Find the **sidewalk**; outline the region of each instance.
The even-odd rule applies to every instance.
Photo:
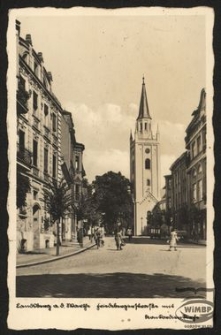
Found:
[[[83,244],[83,246],[80,246],[79,243],[64,241],[60,247],[59,245],[59,256],[56,256],[56,246],[52,248],[35,250],[35,251],[25,253],[21,254],[17,254],[17,258],[16,263],[17,263],[16,268],[26,267],[54,261],[80,253],[94,246],[96,244],[93,242],[91,243],[86,237]]]

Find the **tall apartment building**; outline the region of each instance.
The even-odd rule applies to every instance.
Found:
[[[33,47],[32,42],[31,35],[26,35],[25,39],[20,36],[20,24],[17,20],[16,24],[17,38],[17,177],[18,175],[17,189],[23,187],[24,180],[29,181],[30,187],[26,200],[26,206],[18,207],[17,234],[17,242],[18,250],[24,249],[29,250],[53,246],[54,238],[52,232],[47,226],[50,217],[45,210],[45,206],[43,198],[43,190],[53,178],[58,181],[61,177],[61,123],[62,107],[52,90],[52,74],[45,69],[42,52],[37,53]]]
[[[189,161],[187,171],[189,177],[188,179],[189,199],[188,206],[190,214],[190,233],[191,237],[196,237],[200,239],[206,240],[206,232],[207,228],[206,217],[206,147],[206,94],[205,89],[202,89],[200,96],[200,99],[198,107],[192,114],[192,119],[188,126],[186,130],[186,138],[185,138],[187,153],[188,151]]]
[[[70,192],[69,190],[72,200],[72,211],[68,213],[63,223],[62,236],[64,240],[70,240],[77,235],[77,231],[78,211],[82,193],[82,181],[85,174],[83,163],[83,152],[85,148],[83,144],[77,142],[76,138],[75,133],[74,125],[71,112],[63,111],[61,121],[61,147],[62,157],[61,155],[62,163],[61,168],[66,181],[69,186]]]
[[[166,200],[167,206],[166,208],[167,216],[171,218],[171,222],[169,224],[176,228],[187,232],[189,239],[200,240],[206,240],[207,223],[206,200],[206,182],[207,178],[206,171],[206,94],[205,89],[202,89],[198,107],[192,114],[192,119],[186,129],[186,138],[185,136],[186,151],[171,165],[171,175],[165,176],[166,182]]]

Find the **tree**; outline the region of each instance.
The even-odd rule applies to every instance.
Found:
[[[96,180],[92,182],[93,192],[91,204],[96,208],[96,213],[105,213],[104,219],[106,224],[106,228],[110,231],[112,231],[117,220],[120,219],[125,227],[131,223],[133,207],[131,195],[129,192],[130,186],[130,181],[119,172],[115,173],[110,171],[101,176],[96,176]]]
[[[56,251],[56,255],[59,255],[59,246],[60,242],[59,237],[60,233],[59,232],[59,224],[64,217],[71,208],[72,206],[72,200],[70,191],[68,186],[64,179],[61,179],[60,183],[54,180],[53,180],[51,184],[49,184],[47,188],[44,188],[44,196],[45,210],[51,215],[53,220],[57,225],[57,238]]]
[[[21,208],[25,206],[26,206],[26,198],[27,194],[30,190],[30,183],[29,178],[25,176],[18,171],[17,172],[17,185],[16,204],[17,208]]]
[[[81,197],[78,203],[77,214],[78,219],[86,219],[87,221],[87,225],[93,225],[98,221],[100,217],[100,212],[99,214],[98,209],[99,205],[96,200],[93,196],[92,183],[91,185],[85,177],[82,181],[82,187],[83,185]],[[87,228],[89,227],[84,227]]]

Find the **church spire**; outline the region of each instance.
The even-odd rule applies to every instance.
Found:
[[[152,119],[151,118],[148,105],[147,98],[145,83],[145,79],[143,76],[142,81],[143,79],[142,88],[140,103],[139,114],[137,118],[137,120],[145,118],[150,119]]]

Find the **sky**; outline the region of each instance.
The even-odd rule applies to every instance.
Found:
[[[130,130],[134,134],[135,124],[138,113],[143,75],[145,80],[148,101],[154,132],[159,124],[161,143],[161,186],[164,185],[164,175],[169,174],[169,169],[174,161],[185,149],[185,130],[191,119],[191,114],[198,107],[201,89],[206,87],[206,60],[205,15],[177,15],[172,12],[168,15],[157,15],[150,11],[146,12],[141,10],[139,15],[115,10],[110,11],[102,10],[100,16],[95,12],[87,11],[87,15],[68,12],[64,10],[60,12],[56,11],[49,14],[42,9],[35,9],[32,14],[18,15],[17,19],[21,22],[21,37],[31,33],[33,46],[37,53],[42,51],[46,70],[52,72],[53,82],[53,91],[61,103],[62,107],[72,113],[76,132],[76,139],[85,145],[84,158],[84,166],[88,180],[91,182],[97,176],[111,170],[115,172],[121,171],[122,174],[129,178],[129,142]]]

